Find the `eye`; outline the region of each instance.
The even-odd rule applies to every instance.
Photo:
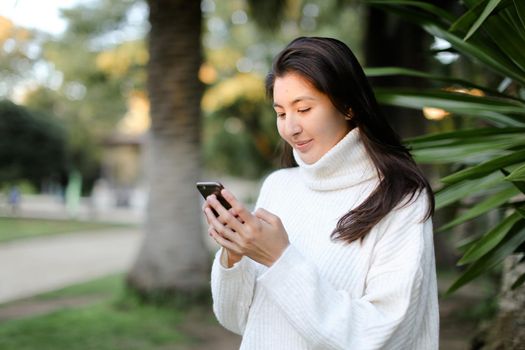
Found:
[[[281,112],[276,112],[277,118],[280,118],[281,119],[285,117],[285,113]]]
[[[299,109],[298,112],[300,113],[304,113],[308,112],[311,108],[302,108],[304,109]]]

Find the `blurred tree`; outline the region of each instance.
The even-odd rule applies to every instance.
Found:
[[[47,39],[47,35],[38,31],[15,26],[12,21],[0,15],[0,98],[7,98],[14,95],[18,91],[14,88],[25,82],[32,83],[33,68],[38,61],[41,52],[40,47],[42,43]]]
[[[26,95],[25,102],[25,106],[41,113],[54,115],[56,120],[60,123],[64,131],[65,140],[69,154],[69,167],[82,173],[85,180],[82,189],[84,193],[89,193],[92,185],[99,175],[100,169],[100,147],[99,142],[87,125],[83,121],[78,119],[74,113],[74,104],[70,104],[68,100],[57,91],[41,86],[30,92]],[[66,183],[65,179],[61,179],[60,184],[63,187]]]
[[[279,139],[275,126],[275,118],[265,97],[264,88],[264,82],[261,75],[250,73],[238,73],[219,82],[208,89],[202,101],[202,107],[206,117],[203,138],[203,143],[206,168],[242,177],[259,178],[270,169],[276,167],[276,149]]]
[[[198,73],[202,62],[201,45],[201,14],[200,1],[173,0],[149,0],[149,21],[151,26],[149,38],[148,89],[151,106],[150,111],[151,119],[148,159],[149,198],[145,228],[145,238],[135,263],[128,275],[128,283],[143,296],[181,294],[194,296],[197,291],[208,290],[208,255],[202,235],[200,205],[195,183],[200,177],[201,162],[200,145],[200,103],[203,87],[198,78]]]
[[[24,180],[30,181],[35,188],[40,188],[43,181],[54,179],[60,179],[68,169],[68,156],[65,130],[52,118],[17,105],[9,101],[0,101],[0,189],[3,185]]]
[[[145,87],[145,67],[148,57],[147,51],[139,32],[130,34],[126,32],[129,13],[143,2],[134,0],[115,3],[109,0],[101,0],[62,11],[67,23],[67,30],[58,40],[47,40],[42,47],[42,56],[47,64],[49,77],[47,81],[28,91],[23,102],[31,108],[55,115],[61,120],[68,132],[68,140],[72,153],[71,160],[74,168],[82,173],[84,184],[83,191],[89,193],[92,184],[100,175],[100,162],[102,141],[114,132],[117,121],[123,117],[127,109],[127,99],[136,91],[143,91]]]

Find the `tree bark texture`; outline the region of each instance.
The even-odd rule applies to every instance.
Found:
[[[523,257],[523,253],[519,253],[506,258],[504,262],[500,296],[498,304],[499,308],[497,316],[491,322],[485,331],[486,337],[482,346],[474,346],[473,349],[492,350],[525,350],[525,283],[512,291],[511,286],[521,275],[525,273],[525,262],[522,261]]]
[[[171,292],[190,292],[200,290],[208,285],[209,256],[202,235],[199,196],[194,183],[199,180],[201,165],[200,140],[200,102],[202,94],[202,86],[198,79],[198,71],[202,60],[201,45],[201,21],[200,1],[174,0],[149,0],[149,19],[151,27],[149,38],[148,89],[151,106],[151,128],[148,137],[146,162],[149,186],[149,198],[144,240],[136,261],[128,277],[129,284],[142,293]]]

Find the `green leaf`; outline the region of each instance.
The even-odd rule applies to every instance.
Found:
[[[506,19],[510,23],[512,28],[516,33],[519,37],[521,41],[525,41],[525,27],[522,23],[514,5],[511,6],[514,11],[510,9],[503,14],[502,17]]]
[[[439,232],[443,231],[472,219],[493,209],[500,206],[514,196],[520,193],[519,190],[512,186],[494,195],[487,198],[474,206],[463,214],[457,217],[449,223],[439,228],[438,231]]]
[[[511,172],[505,179],[509,181],[525,181],[525,165],[524,165],[520,167]]]
[[[446,82],[450,84],[455,84],[459,85],[463,87],[472,88],[478,89],[490,94],[503,97],[510,98],[514,97],[502,94],[496,90],[492,89],[479,85],[473,83],[465,80],[431,74],[424,72],[416,70],[406,68],[396,67],[370,67],[364,69],[365,73],[368,77],[389,76],[398,76],[396,75],[415,77],[438,81]]]
[[[496,140],[484,143],[480,142],[474,143],[468,143],[462,144],[458,142],[440,145],[431,145],[425,144],[426,147],[414,147],[411,152],[415,160],[420,163],[425,163],[448,164],[458,162],[466,164],[477,164],[484,162],[488,159],[499,158],[511,154],[512,151],[506,150],[515,147],[525,145],[525,140],[515,139],[510,138],[506,140]]]
[[[521,181],[513,181],[512,184],[521,191],[521,193],[525,194],[525,182]]]
[[[508,57],[500,52],[492,48],[477,41],[475,43],[463,41],[461,38],[434,24],[425,24],[424,29],[430,34],[441,38],[448,41],[456,50],[466,55],[482,62],[495,71],[502,75],[513,79],[522,85],[525,85],[525,78],[522,71],[516,67],[514,63],[508,59]]]
[[[507,166],[511,165],[525,161],[525,150],[521,150],[505,156],[495,158],[480,164],[476,166],[470,167],[461,171],[455,173],[446,177],[442,178],[441,181],[447,184],[451,184],[462,181],[466,179],[473,179],[478,178],[498,170]]]
[[[449,205],[461,199],[471,196],[489,188],[491,189],[499,185],[504,182],[504,176],[500,173],[494,173],[477,180],[466,181],[445,187],[436,192],[435,199],[435,205],[436,209],[439,209]]]
[[[512,290],[514,290],[521,286],[525,281],[525,273],[522,274],[522,275],[518,277],[514,283],[512,284],[511,289]]]
[[[471,263],[479,259],[486,254],[496,246],[504,239],[506,234],[514,227],[514,225],[521,221],[525,222],[519,213],[514,212],[482,236],[464,255],[456,265],[460,266]]]
[[[467,34],[464,39],[464,40],[468,40],[481,25],[488,17],[499,4],[502,0],[489,0],[481,15],[472,26]]]
[[[523,181],[511,181],[511,182],[516,188],[520,190],[521,193],[525,194],[525,182]],[[510,172],[505,169],[501,169],[501,171],[506,177],[510,175]]]
[[[457,243],[456,244],[456,249],[460,252],[465,253],[471,247],[476,243],[479,238],[474,235],[461,240]]]
[[[459,137],[444,139],[439,139],[429,140],[425,142],[418,142],[410,143],[409,146],[416,150],[421,150],[433,148],[445,148],[481,146],[483,150],[484,144],[489,144],[496,149],[506,149],[524,144],[523,135],[520,133],[508,133],[504,134],[496,134],[481,136]]]
[[[521,0],[514,0],[514,5],[516,9],[517,14],[521,22],[521,27],[524,28],[525,28],[525,2],[524,2]]]
[[[512,19],[504,12],[499,16],[493,16],[487,20],[484,26],[485,31],[492,40],[521,71],[521,76],[525,77],[525,41],[521,36],[521,31],[517,32],[512,23]]]
[[[502,14],[502,18],[503,18],[512,25],[508,26],[514,30],[516,34],[520,39],[518,39],[525,42],[525,26],[521,20],[520,16],[518,12],[518,8],[514,5],[514,1],[511,1],[512,5]]]
[[[450,91],[438,90],[423,90],[419,89],[415,90],[394,88],[390,89],[386,88],[376,88],[377,95],[386,95],[398,105],[402,106],[420,108],[428,106],[438,108],[442,108],[448,111],[458,111],[467,112],[470,110],[475,110],[475,112],[482,112],[487,109],[500,113],[513,113],[525,115],[525,103],[514,99],[490,96],[476,96],[468,94]],[[394,99],[406,100],[405,104],[398,103]]]
[[[472,157],[468,159],[471,162],[476,163],[478,158],[484,159],[498,156],[501,153],[491,150],[481,150],[477,148],[465,148],[457,149],[459,148],[452,149],[440,148],[438,149],[435,148],[431,149],[425,149],[412,151],[413,158],[417,163],[424,164],[449,164],[463,161],[467,157]]]
[[[512,126],[521,127],[525,126],[525,119],[509,116],[510,113],[525,116],[525,104],[516,100],[485,96],[481,97],[466,94],[437,90],[423,90],[393,89],[377,88],[375,92],[377,100],[381,103],[391,105],[417,109],[428,107],[440,108],[453,113],[484,119],[507,126]]]
[[[525,181],[512,181],[511,183],[518,189],[519,189],[521,193],[525,194]]]
[[[521,69],[522,76],[525,69],[525,32],[524,27],[519,24],[519,20],[512,1],[504,0],[492,9],[490,17],[483,17],[492,5],[490,1],[479,1],[457,21],[451,27],[451,31],[456,35],[461,36],[467,33],[468,27],[472,27],[465,39],[466,41],[473,33],[474,26],[484,20],[482,36],[480,33],[478,40],[482,40],[487,46],[491,42],[502,50],[511,61]],[[492,40],[487,41],[487,34]],[[495,3],[500,0],[494,0]]]
[[[521,225],[513,228],[512,233],[507,235],[497,246],[478,260],[468,267],[466,271],[453,283],[446,293],[448,295],[452,293],[464,285],[480,275],[489,271],[500,263],[508,256],[514,252],[525,240],[525,229]]]
[[[369,3],[398,14],[404,18],[420,25],[430,34],[446,40],[459,52],[476,60],[480,61],[496,72],[505,77],[508,77],[525,86],[525,77],[522,70],[516,67],[515,63],[496,46],[483,38],[473,38],[468,42],[464,41],[461,37],[447,30],[444,26],[443,20],[445,19],[450,22],[450,14],[447,18],[438,14],[439,8],[435,10],[415,11],[409,6],[423,8],[425,4],[421,2],[403,1],[369,1]]]
[[[525,134],[525,128],[515,128],[511,127],[507,128],[500,128],[491,127],[487,128],[466,129],[457,131],[445,132],[436,133],[412,138],[405,139],[405,142],[409,143],[410,146],[420,143],[443,140],[455,139],[459,139],[464,140],[469,138],[496,135],[521,134]]]
[[[458,35],[462,35],[468,32],[469,27],[472,27],[474,24],[480,17],[485,8],[486,3],[482,1],[479,1],[466,12],[457,20],[453,23],[449,29],[453,33]],[[512,0],[503,0],[501,4],[497,7],[499,8],[506,7],[512,4]]]

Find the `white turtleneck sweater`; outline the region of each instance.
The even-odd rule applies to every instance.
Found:
[[[241,349],[287,350],[304,349],[353,349],[358,350],[377,349],[428,350],[438,349],[439,320],[435,266],[431,219],[424,221],[428,203],[427,197],[424,192],[408,203],[402,203],[379,222],[363,240],[347,244],[329,239],[339,218],[366,199],[378,183],[378,176],[359,136],[359,130],[355,128],[317,162],[308,166],[294,153],[299,167],[279,170],[273,173],[264,181],[256,206],[263,208],[280,217],[289,236],[290,245],[269,269],[245,256],[231,268],[225,268],[221,263],[221,250],[217,253],[212,269],[211,281],[214,311],[219,322],[229,330],[242,335]]]

